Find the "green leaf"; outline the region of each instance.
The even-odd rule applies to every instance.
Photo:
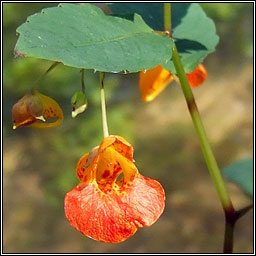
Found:
[[[215,48],[220,38],[216,34],[215,26],[212,20],[206,16],[199,4],[195,3],[172,3],[172,22],[173,36],[186,72],[191,72],[199,65],[208,54],[215,51]],[[108,5],[114,14],[136,13],[141,15],[147,24],[153,29],[162,31],[164,30],[163,17],[163,3],[115,3]],[[164,67],[176,73],[173,62],[169,61]]]
[[[251,158],[247,158],[249,159],[244,159],[234,163],[226,167],[222,170],[222,172],[225,178],[226,178],[230,181],[235,183],[248,195],[252,197],[253,195],[253,159]]]
[[[172,40],[168,38],[153,33],[152,29],[147,25],[139,15],[134,15],[133,21],[117,17],[105,15],[102,10],[90,4],[79,5],[75,4],[62,4],[57,7],[49,8],[42,10],[42,12],[29,17],[26,23],[22,24],[17,30],[19,37],[15,49],[15,56],[28,56],[55,61],[61,62],[66,65],[78,68],[91,69],[107,72],[118,72],[123,71],[136,72],[145,69],[150,69],[157,65],[166,63],[171,57]]]

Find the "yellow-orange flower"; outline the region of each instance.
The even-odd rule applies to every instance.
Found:
[[[23,126],[27,126],[28,125],[35,128],[52,128],[58,126],[62,122],[63,118],[63,114],[62,110],[57,102],[51,98],[38,92],[36,89],[33,94],[26,94],[13,106],[12,111],[13,125],[13,129]],[[57,120],[53,122],[47,123],[46,120],[57,116]]]
[[[154,68],[146,71],[141,71],[140,73],[139,82],[141,94],[144,101],[151,101],[162,91],[166,88],[166,87],[174,78],[170,71],[163,68],[163,67],[159,65]],[[203,65],[199,64],[191,73],[186,73],[190,86],[192,87],[200,86],[207,77],[207,72]]]
[[[133,148],[125,139],[119,136],[107,136],[102,142],[99,147],[95,147],[91,152],[83,156],[79,161],[76,168],[76,172],[79,179],[80,183],[65,195],[65,213],[67,218],[71,225],[86,236],[102,242],[115,243],[122,242],[134,234],[139,227],[150,226],[159,218],[163,211],[165,203],[165,195],[162,186],[155,180],[142,176],[138,171],[133,160]],[[122,178],[118,179],[119,174],[123,174]]]

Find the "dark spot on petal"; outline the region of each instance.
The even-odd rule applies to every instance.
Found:
[[[105,170],[103,174],[102,173],[102,178],[107,178],[109,176],[110,172],[109,170]]]
[[[83,174],[79,174],[79,173],[76,175],[80,178],[78,179],[82,179],[83,178]]]

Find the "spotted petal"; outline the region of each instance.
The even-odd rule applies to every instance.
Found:
[[[22,98],[13,106],[12,111],[12,115],[14,124],[13,128],[15,129],[19,127],[28,125],[35,128],[50,128],[55,127],[61,123],[63,119],[63,113],[59,105],[56,101],[49,97],[38,92],[37,90],[32,94],[27,94]],[[57,120],[53,122],[47,122],[45,121],[53,117],[57,117]]]

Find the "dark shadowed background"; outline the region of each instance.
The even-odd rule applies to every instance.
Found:
[[[180,87],[173,82],[152,103],[146,103],[141,100],[138,83],[138,74],[106,74],[107,113],[110,133],[122,136],[134,145],[136,165],[142,174],[158,180],[163,186],[166,192],[166,208],[159,220],[152,227],[139,229],[133,237],[119,244],[107,244],[95,241],[84,236],[70,226],[64,215],[63,202],[65,194],[78,183],[75,173],[75,167],[79,158],[102,140],[102,135],[98,75],[90,71],[86,72],[86,87],[89,103],[88,110],[74,119],[71,118],[70,98],[76,90],[80,89],[80,70],[61,65],[57,66],[40,84],[40,91],[56,99],[63,109],[65,119],[61,126],[48,130],[38,130],[28,127],[12,130],[11,108],[13,104],[28,91],[39,76],[50,66],[50,62],[32,58],[13,58],[13,50],[17,39],[16,28],[25,21],[28,16],[44,8],[58,5],[47,3],[3,3],[3,59],[4,63],[3,76],[3,190],[3,245],[5,253],[214,253],[221,252],[222,248],[224,225],[224,217],[216,192],[205,164],[195,132]],[[220,39],[216,52],[207,57],[204,63],[208,71],[208,78],[202,86],[194,89],[195,97],[220,169],[237,160],[251,156],[253,151],[253,3],[206,3],[202,5],[208,16],[214,19]],[[236,227],[234,253],[251,253],[253,249],[253,214],[251,210],[246,216],[239,220]],[[236,208],[240,208],[251,203],[251,199],[244,195],[236,185],[227,182],[229,192]],[[99,5],[104,8],[104,4]]]

